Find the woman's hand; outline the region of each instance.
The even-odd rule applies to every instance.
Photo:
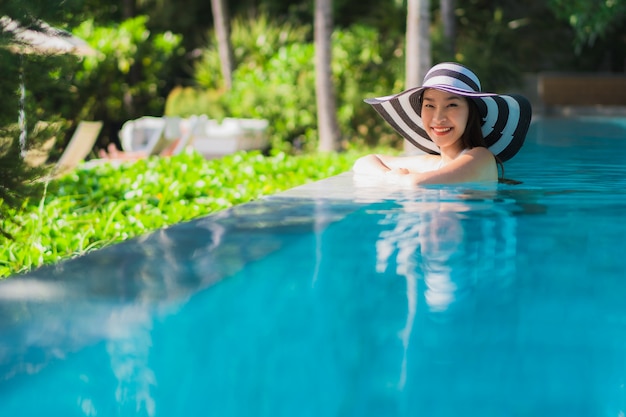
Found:
[[[415,174],[412,174],[408,169],[404,168],[393,168],[385,173],[385,178],[387,182],[392,184],[407,185],[409,186],[414,185],[414,178]]]
[[[394,169],[390,169],[387,173],[387,175],[396,175],[400,176],[407,175],[411,172],[406,168],[392,168]]]

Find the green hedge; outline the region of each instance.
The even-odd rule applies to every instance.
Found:
[[[5,224],[7,231],[13,235],[14,239],[0,237],[0,278],[6,276],[69,258],[170,225],[199,217],[306,183],[348,171],[353,162],[362,152],[315,154],[292,156],[282,153],[269,157],[253,152],[241,152],[219,159],[207,160],[197,153],[190,151],[170,158],[153,157],[121,166],[103,165],[88,170],[80,169],[48,184],[46,195],[41,201],[28,204],[21,213],[14,213],[13,222]]]

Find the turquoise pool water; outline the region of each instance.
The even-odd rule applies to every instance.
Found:
[[[507,416],[624,416],[626,404],[626,120],[601,118],[535,120],[523,151],[506,165],[507,176],[524,181],[522,185],[435,187],[408,191],[356,185],[349,173],[136,239],[48,268],[0,282],[0,416]]]

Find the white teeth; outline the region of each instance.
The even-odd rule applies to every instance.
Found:
[[[449,127],[445,128],[433,128],[434,131],[438,133],[444,133],[449,131],[452,129]]]

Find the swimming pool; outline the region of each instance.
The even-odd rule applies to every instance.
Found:
[[[414,191],[355,185],[350,174],[344,174],[107,248],[64,263],[0,282],[0,416],[459,416],[623,416],[626,411],[626,220],[626,118],[536,119],[522,152],[506,165],[507,177],[523,180],[522,185],[430,187]]]

